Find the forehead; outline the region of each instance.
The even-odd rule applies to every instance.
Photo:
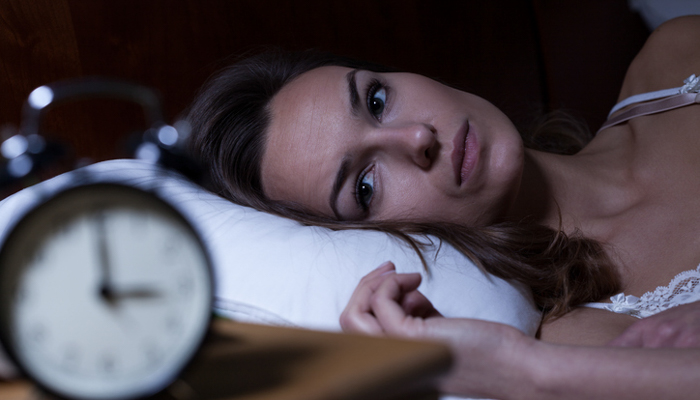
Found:
[[[352,126],[346,76],[352,70],[348,68],[331,66],[318,68],[304,73],[288,84],[270,102],[271,122],[266,135],[266,143],[261,166],[263,189],[268,197],[275,200],[293,201],[327,215],[334,215],[328,201],[337,169],[343,155],[343,149],[348,143],[348,135],[342,134]]]

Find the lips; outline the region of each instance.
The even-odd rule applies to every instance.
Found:
[[[459,130],[453,141],[453,151],[451,157],[457,185],[461,186],[463,182],[468,178],[475,160],[474,154],[470,150],[473,146],[474,140],[473,135],[469,135],[469,121],[465,121]]]

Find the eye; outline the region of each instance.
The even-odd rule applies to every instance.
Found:
[[[370,114],[378,120],[381,120],[382,115],[384,111],[386,105],[387,93],[387,87],[379,81],[375,79],[370,82],[368,91],[367,92],[367,104]]]
[[[374,191],[374,170],[373,168],[360,175],[356,185],[354,193],[356,201],[359,206],[363,211],[367,211],[373,195]]]

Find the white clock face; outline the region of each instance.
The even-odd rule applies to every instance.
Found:
[[[4,328],[3,337],[17,360],[31,376],[52,391],[72,397],[96,399],[127,398],[150,394],[165,387],[189,360],[199,345],[208,325],[211,309],[211,279],[207,255],[196,235],[185,221],[161,201],[146,193],[116,185],[95,185],[72,190],[56,197],[26,218],[12,234],[0,258],[1,321]]]

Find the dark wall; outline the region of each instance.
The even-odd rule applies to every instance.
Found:
[[[614,104],[625,69],[648,35],[639,18],[626,9],[626,0],[565,1],[561,0],[497,0],[445,2],[426,0],[367,1],[177,0],[5,0],[0,5],[0,124],[19,124],[21,104],[33,88],[49,82],[87,75],[100,75],[126,79],[156,88],[163,97],[166,115],[171,122],[185,108],[203,81],[213,72],[241,54],[272,45],[290,49],[317,48],[366,59],[441,79],[485,97],[500,107],[519,125],[526,126],[537,113],[560,107],[575,110],[594,130],[604,119],[608,109]],[[144,126],[138,108],[116,102],[92,101],[60,107],[50,112],[45,128],[48,135],[72,143],[77,156],[100,160],[121,155],[117,149],[125,135]]]

